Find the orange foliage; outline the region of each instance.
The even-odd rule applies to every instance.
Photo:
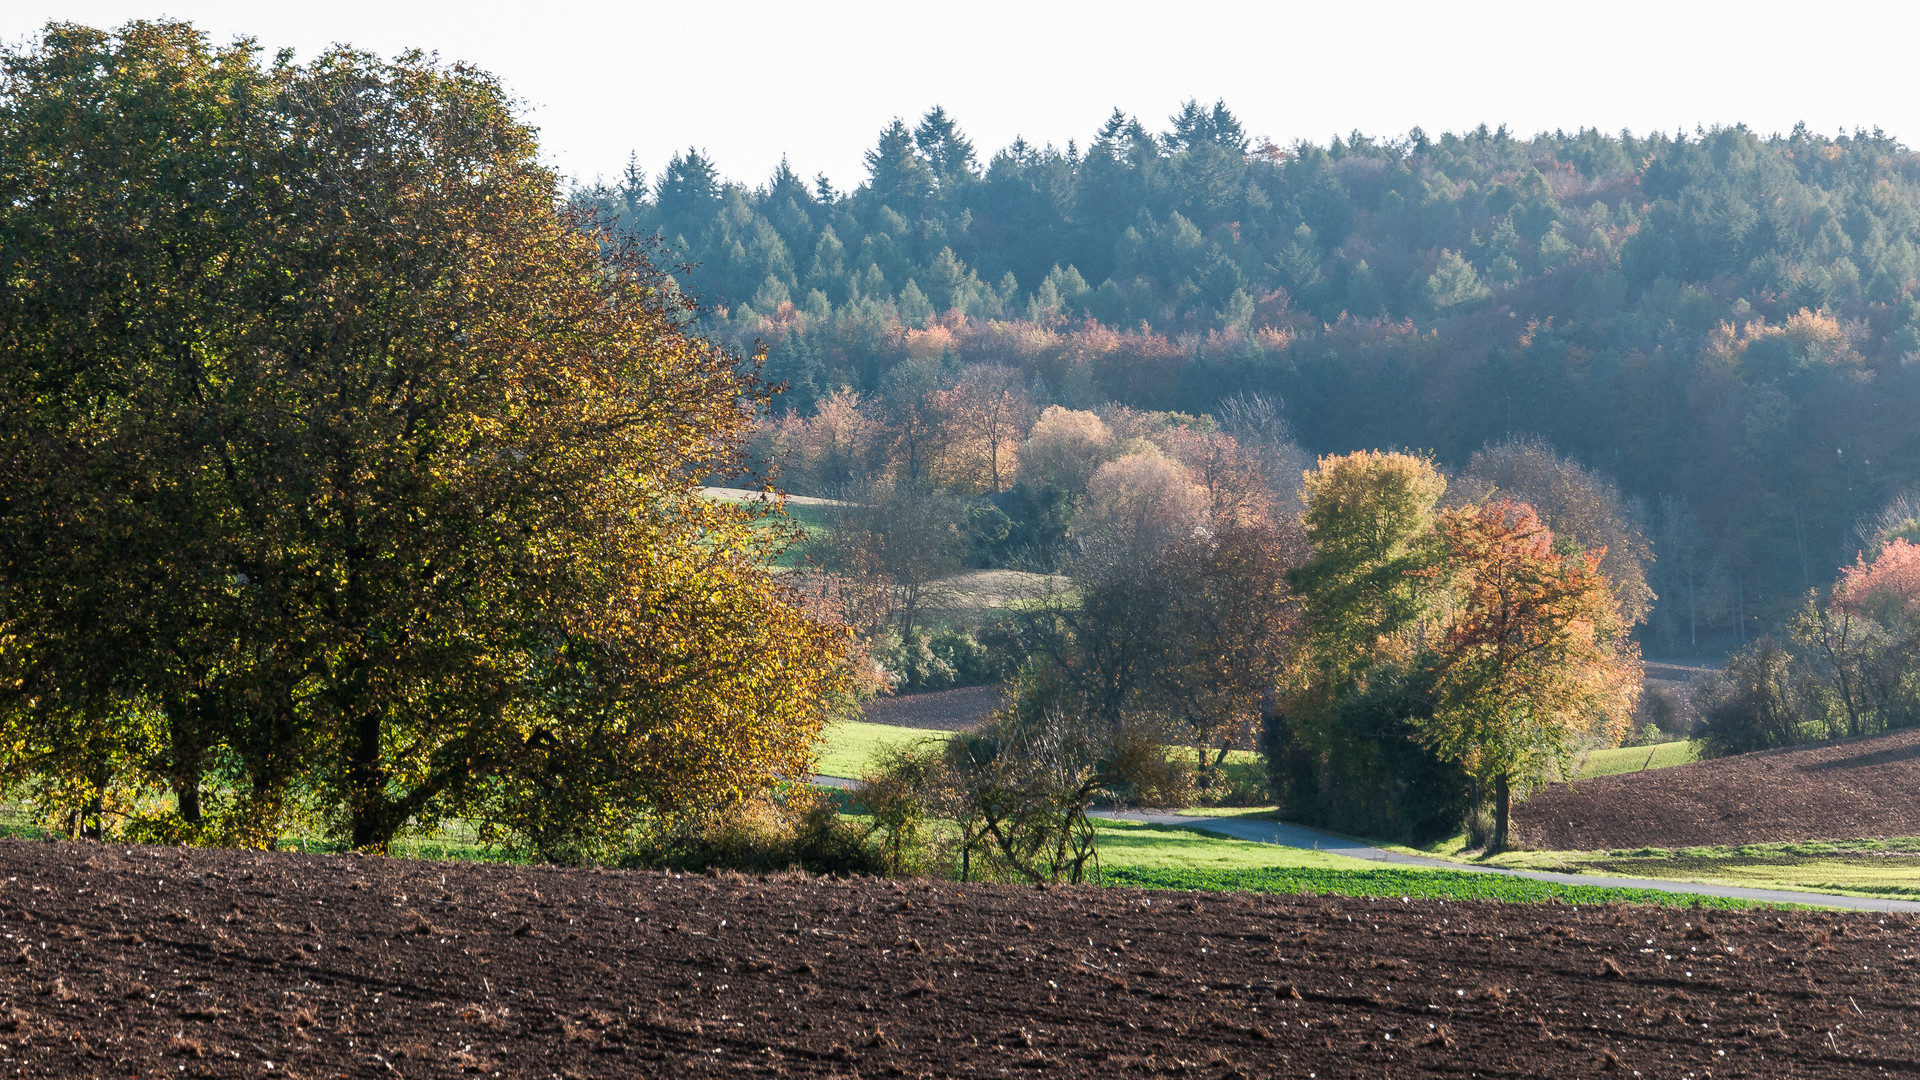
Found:
[[[1898,537],[1886,543],[1872,563],[1860,558],[1853,567],[1847,567],[1833,589],[1833,605],[1849,615],[1870,617],[1884,624],[1893,625],[1907,621],[1920,611],[1920,547]]]
[[[1557,766],[1562,774],[1576,733],[1593,730],[1615,741],[1630,722],[1643,677],[1637,647],[1625,638],[1609,580],[1599,570],[1600,553],[1567,557],[1553,551],[1553,535],[1528,505],[1500,500],[1449,511],[1441,517],[1440,534],[1447,549],[1447,562],[1425,575],[1448,586],[1452,602],[1435,655],[1437,709],[1425,725],[1424,737],[1442,754],[1463,762],[1474,775],[1493,784],[1498,802],[1496,846],[1505,842],[1509,782],[1541,779]]]

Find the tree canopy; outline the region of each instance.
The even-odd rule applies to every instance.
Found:
[[[134,23],[112,34],[64,24],[5,54],[0,100],[0,537],[0,714],[9,726],[0,764],[17,779],[62,778],[48,798],[96,827],[156,784],[172,790],[178,807],[152,828],[270,843],[290,813],[312,812],[356,847],[382,849],[407,823],[463,814],[550,856],[576,852],[648,813],[732,798],[808,769],[811,741],[843,673],[844,633],[771,576],[748,509],[699,499],[703,478],[737,468],[764,391],[748,362],[691,332],[686,304],[639,248],[570,211],[496,81],[413,54],[390,61],[339,48],[305,65],[262,63],[248,42],[215,51],[185,23]]]

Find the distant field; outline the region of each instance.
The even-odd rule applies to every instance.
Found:
[[[1581,779],[1674,766],[1698,760],[1698,744],[1687,740],[1682,740],[1648,746],[1613,748],[1593,751],[1582,761],[1576,779]]]
[[[1920,784],[1920,729],[1906,729],[1883,735],[1705,760],[1679,767],[1620,773],[1544,788],[1513,809],[1516,834],[1530,848],[1553,851],[1583,851],[1844,840],[1920,836],[1920,804],[1912,796]]]
[[[828,514],[836,503],[832,500],[788,495],[784,505],[785,518],[803,531],[804,536],[774,560],[773,565],[780,569],[790,569],[805,565],[809,548],[818,543],[827,533]],[[701,489],[705,497],[723,502],[756,502],[765,499],[764,493],[742,489],[710,487]],[[778,514],[756,522],[757,528],[772,528],[781,520]]]
[[[943,740],[947,737],[940,732],[853,721],[830,724],[821,745],[816,770],[822,775],[856,780],[883,749],[914,744],[924,741]]]

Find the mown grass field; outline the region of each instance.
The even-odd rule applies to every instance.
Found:
[[[1610,748],[1593,751],[1581,760],[1576,775],[1576,780],[1680,765],[1699,760],[1699,745],[1687,739],[1648,746]]]
[[[821,775],[857,780],[885,748],[908,746],[924,742],[941,742],[948,737],[946,732],[908,728],[854,721],[841,721],[829,725],[820,747],[816,770]]]

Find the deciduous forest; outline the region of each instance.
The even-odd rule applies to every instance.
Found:
[[[1920,476],[1920,157],[1881,133],[1763,135],[1740,127],[1672,134],[1421,132],[1280,146],[1254,141],[1226,105],[1191,102],[1162,126],[1115,112],[1082,144],[977,149],[943,109],[885,127],[867,157],[869,178],[850,192],[783,167],[761,182],[729,180],[692,148],[654,177],[633,166],[619,180],[575,189],[571,198],[627,235],[657,237],[686,268],[679,285],[707,305],[706,330],[744,350],[764,343],[769,376],[788,385],[775,410],[805,418],[858,406],[873,415],[956,388],[973,367],[1011,368],[1035,404],[1219,415],[1225,401],[1259,396],[1279,407],[1294,439],[1315,455],[1386,446],[1428,451],[1456,471],[1486,444],[1532,435],[1619,485],[1654,557],[1647,582],[1659,599],[1639,635],[1652,656],[1718,655],[1782,624],[1871,542],[1862,526]],[[817,495],[871,467],[825,477],[790,469],[785,480]],[[972,488],[988,494],[1005,486],[991,475]]]

